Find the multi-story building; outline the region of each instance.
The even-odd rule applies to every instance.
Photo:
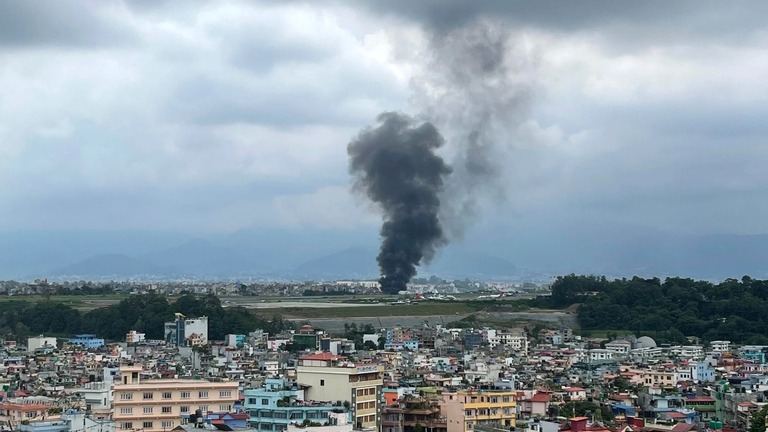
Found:
[[[69,344],[79,345],[87,349],[96,349],[104,346],[106,341],[102,338],[98,338],[93,334],[78,334],[68,340]]]
[[[128,343],[137,343],[144,342],[146,337],[146,333],[140,333],[134,330],[130,330],[126,335],[125,341]]]
[[[175,321],[165,323],[164,327],[165,341],[178,346],[189,346],[193,344],[205,344],[208,340],[208,317],[204,316],[196,318],[188,318],[177,312]]]
[[[141,430],[145,432],[168,431],[179,425],[181,416],[185,414],[193,413],[198,409],[205,413],[209,411],[230,411],[234,402],[239,399],[239,383],[231,381],[214,382],[198,379],[158,379],[141,381],[142,366],[124,366],[120,368],[121,380],[114,385],[114,411],[113,418],[118,430]]]
[[[347,361],[346,357],[325,353],[301,357],[296,368],[297,380],[300,384],[309,386],[306,391],[307,399],[315,400],[348,402],[350,409],[353,426],[360,428],[374,428],[378,429],[380,425],[381,391],[383,380],[384,367],[376,364],[357,364]]]
[[[508,430],[516,426],[516,391],[497,391],[491,390],[489,391],[469,391],[447,392],[443,393],[443,399],[440,403],[441,411],[445,416],[447,421],[447,432],[471,432],[478,426],[488,426],[496,428],[502,428]]]
[[[343,413],[345,409],[341,403],[335,405],[331,402],[307,401],[304,393],[304,389],[281,378],[266,378],[263,388],[245,390],[245,408],[248,415],[248,425],[255,429],[273,431],[286,431],[290,423],[305,424],[324,424],[329,421],[331,412]]]
[[[431,432],[447,432],[447,420],[441,413],[438,401],[421,397],[408,395],[390,405],[383,408],[382,417],[382,432],[412,432],[417,429],[417,425]]]

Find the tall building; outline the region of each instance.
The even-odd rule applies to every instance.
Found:
[[[142,430],[146,432],[169,431],[180,424],[180,419],[183,414],[193,413],[198,409],[205,413],[209,411],[230,411],[233,405],[239,398],[239,383],[231,381],[215,382],[197,379],[158,379],[141,381],[142,366],[122,366],[120,370],[121,377],[119,383],[114,384],[114,412],[113,417],[117,430]]]
[[[205,344],[208,340],[208,317],[204,316],[196,318],[188,318],[180,313],[176,313],[176,319],[171,322],[166,322],[164,326],[165,341],[178,346],[189,346],[197,344]]]
[[[310,400],[339,401],[349,406],[353,426],[360,428],[372,428],[379,429],[381,420],[381,390],[383,383],[384,367],[376,364],[358,364],[347,361],[346,357],[327,353],[321,353],[300,357],[296,370],[298,384],[307,386],[306,398]]]
[[[485,391],[463,391],[443,393],[443,400],[440,405],[442,414],[444,412],[447,422],[447,432],[467,432],[483,427],[502,428],[508,430],[516,425],[516,392],[509,390],[503,391],[491,390]]]

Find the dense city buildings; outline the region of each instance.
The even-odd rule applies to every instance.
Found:
[[[213,297],[191,297],[184,301],[207,313],[194,317],[171,312],[176,305],[168,304],[164,314],[151,321],[158,329],[130,330],[109,341],[88,332],[67,339],[41,334],[18,340],[6,338],[0,350],[0,380],[3,386],[0,403],[0,425],[5,430],[32,432],[140,431],[144,432],[213,430],[295,432],[496,432],[518,430],[529,432],[631,432],[746,431],[768,402],[768,345],[738,344],[722,339],[703,342],[693,337],[680,344],[658,343],[654,338],[629,334],[588,337],[559,322],[502,322],[485,312],[477,315],[490,318],[487,322],[461,320],[413,325],[358,325],[353,318],[334,331],[300,322],[260,321],[265,327],[244,327],[242,332],[223,333],[220,320],[232,319],[216,308],[201,309],[203,302],[215,304]],[[412,298],[417,301],[439,308],[439,301]],[[151,339],[147,334],[160,334],[163,338]]]

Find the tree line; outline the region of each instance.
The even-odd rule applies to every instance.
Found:
[[[579,276],[572,274],[557,278],[553,284],[551,297],[536,299],[531,305],[543,307],[566,307],[576,303],[580,305],[578,311],[578,320],[583,330],[627,330],[673,343],[685,342],[687,336],[696,336],[704,341],[727,340],[742,344],[768,344],[768,281],[753,279],[747,276],[740,279],[727,279],[718,283],[687,278],[646,279],[637,277],[610,280],[602,276]]]
[[[190,294],[182,296],[172,302],[166,297],[158,294],[143,294],[129,297],[114,305],[83,312],[63,303],[50,301],[33,302],[21,301],[0,302],[0,334],[17,337],[24,337],[41,334],[64,336],[79,333],[92,333],[109,340],[123,340],[128,331],[133,330],[144,333],[148,339],[164,339],[164,323],[175,319],[175,313],[179,312],[189,317],[207,316],[209,320],[209,340],[222,340],[227,333],[246,334],[257,329],[262,329],[273,334],[292,328],[292,323],[277,315],[271,320],[262,319],[243,307],[233,307],[223,308],[218,298],[214,295],[197,296]]]

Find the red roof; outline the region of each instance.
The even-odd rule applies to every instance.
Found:
[[[687,416],[685,414],[675,411],[671,411],[666,413],[666,416],[672,419],[679,419],[684,418]]]
[[[695,425],[687,423],[686,423],[682,422],[684,423],[679,423],[675,425],[672,429],[672,432],[687,432],[693,429]]]
[[[551,399],[550,395],[545,393],[536,393],[530,398],[531,402],[549,402]]]
[[[585,389],[580,387],[566,387],[562,389],[567,392],[572,392],[585,391]]]

